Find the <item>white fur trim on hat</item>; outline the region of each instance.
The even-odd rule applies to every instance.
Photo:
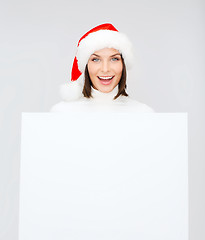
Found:
[[[61,98],[65,101],[73,101],[79,99],[82,95],[82,86],[80,82],[78,81],[73,81],[75,82],[71,82],[60,85],[60,86],[59,90]]]
[[[133,61],[133,49],[132,45],[130,41],[125,34],[116,31],[106,30],[102,30],[95,32],[91,33],[83,39],[82,40],[79,45],[77,49],[76,57],[77,57],[79,69],[82,72],[84,72],[85,67],[91,55],[96,51],[107,47],[108,48],[114,48],[119,51],[122,55],[124,59],[127,69],[130,69],[132,65]]]

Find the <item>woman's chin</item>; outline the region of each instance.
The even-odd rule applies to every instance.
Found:
[[[105,93],[108,93],[112,91],[113,90],[113,86],[105,85],[104,86],[100,86],[98,87],[98,91]]]

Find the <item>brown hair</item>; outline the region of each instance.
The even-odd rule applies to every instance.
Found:
[[[121,55],[123,66],[121,78],[118,84],[118,92],[117,94],[114,98],[114,100],[118,98],[120,95],[127,96],[129,96],[128,95],[125,90],[127,86],[126,85],[126,75],[127,77],[126,71],[126,67],[124,61],[124,60]],[[88,70],[88,66],[86,64],[85,70],[84,77],[85,75],[84,87],[82,92],[84,96],[84,97],[88,98],[92,97],[91,90],[91,86],[93,86],[93,85],[90,78]]]

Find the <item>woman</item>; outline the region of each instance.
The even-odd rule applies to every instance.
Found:
[[[127,78],[126,70],[132,67],[133,57],[132,45],[129,40],[124,34],[119,32],[112,24],[102,24],[92,29],[84,35],[81,38],[78,43],[76,56],[73,63],[71,78],[71,82],[61,86],[60,91],[63,101],[53,106],[51,110],[53,112],[66,112],[72,110],[99,110],[103,109],[115,111],[116,110],[124,111],[147,112],[153,112],[153,109],[146,105],[135,100],[130,99],[126,91],[126,76]]]

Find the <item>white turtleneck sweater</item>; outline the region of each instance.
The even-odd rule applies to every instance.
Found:
[[[82,95],[78,100],[72,101],[66,102],[68,101],[62,101],[56,104],[52,107],[50,111],[53,112],[60,112],[81,111],[99,111],[104,110],[108,111],[139,112],[145,113],[150,112],[154,112],[154,110],[150,107],[145,104],[142,103],[125,96],[119,96],[116,100],[112,99],[117,95],[118,91],[118,86],[116,86],[112,91],[108,93],[104,93],[97,90],[92,87],[92,91],[91,92],[93,97],[89,98],[87,98]]]

